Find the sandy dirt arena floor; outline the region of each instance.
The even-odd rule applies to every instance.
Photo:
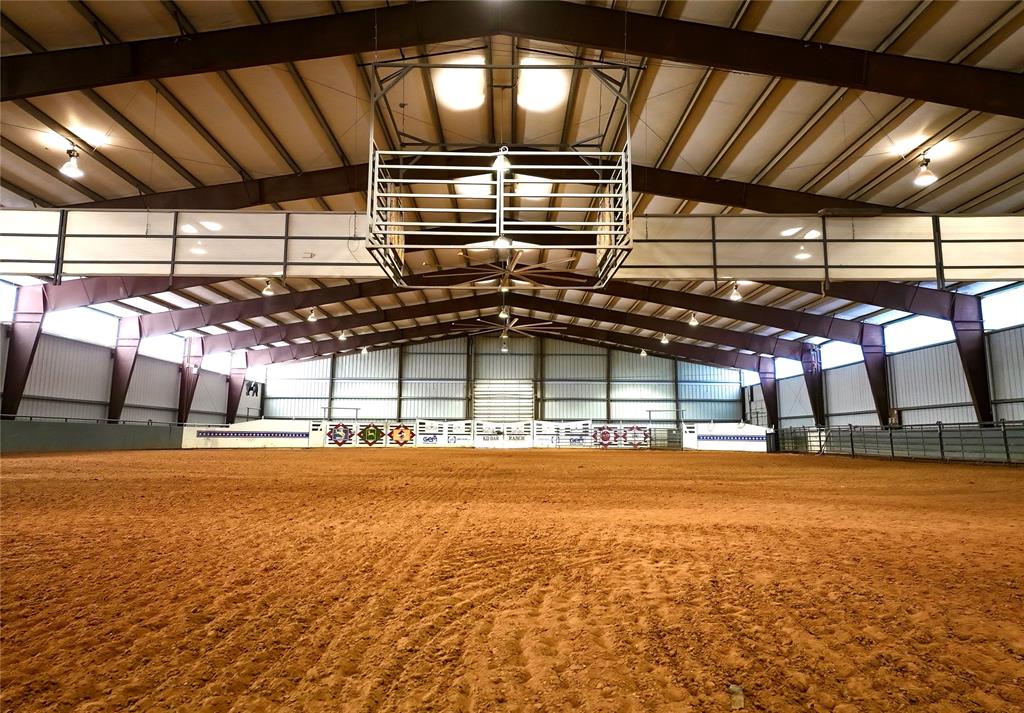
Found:
[[[660,452],[392,450],[138,452],[3,458],[0,480],[0,682],[3,711],[729,711],[742,688],[744,711],[1024,711],[1024,470],[805,456]]]

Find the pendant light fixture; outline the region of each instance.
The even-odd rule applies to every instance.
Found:
[[[271,296],[275,294],[273,288],[272,283],[268,278],[264,287],[260,293],[264,296]]]
[[[731,301],[737,302],[742,300],[742,295],[739,290],[737,284],[734,284],[729,297]]]
[[[669,339],[666,333],[663,333],[661,337],[660,342],[661,344],[666,345],[669,343]]]
[[[935,183],[939,178],[929,168],[930,160],[927,156],[923,156],[917,173],[914,179],[914,185],[921,187],[926,187]]]
[[[510,314],[506,306],[502,306],[498,314],[499,319],[504,320],[509,320]]]
[[[647,357],[648,354],[647,353],[646,349],[642,348],[640,351],[639,355],[642,357]]]
[[[360,352],[362,355],[366,355],[368,352],[368,346],[365,345],[361,347]]]
[[[688,324],[693,327],[695,327],[699,325],[699,323],[694,312],[691,312],[690,318]]]
[[[338,340],[341,341],[346,341],[348,337],[347,332],[347,330],[343,330],[338,336]]]
[[[319,317],[318,318],[316,307],[313,307],[310,311],[307,317],[307,321],[312,322],[317,321]]]
[[[794,256],[795,260],[808,260],[813,256],[808,252],[802,244],[799,250]]]
[[[76,179],[84,177],[84,172],[79,168],[78,161],[79,154],[75,148],[71,147],[66,151],[68,159],[59,170],[61,174]]]

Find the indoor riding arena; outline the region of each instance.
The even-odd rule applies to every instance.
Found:
[[[907,2],[422,0],[415,2],[6,0],[0,13],[0,712],[603,711],[622,713],[969,711],[1024,711],[1024,4],[1006,0]]]

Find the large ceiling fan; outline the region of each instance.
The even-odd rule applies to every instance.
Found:
[[[513,334],[531,338],[535,338],[539,335],[554,335],[567,327],[551,321],[538,321],[522,322],[521,317],[513,317],[503,321],[496,321],[486,318],[478,318],[474,321],[464,322],[458,322],[453,325],[454,330],[480,335],[495,333],[500,333],[501,339],[506,340]]]

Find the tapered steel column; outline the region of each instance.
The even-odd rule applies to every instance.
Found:
[[[136,364],[141,336],[139,317],[126,317],[120,319],[118,325],[117,339],[113,355],[113,366],[107,415],[108,421],[116,421],[121,419],[131,378]]]
[[[226,414],[226,423],[231,424],[235,423],[237,418],[242,392],[246,381],[247,367],[243,366],[241,367],[232,367],[229,375]]]
[[[980,299],[974,296],[956,295],[953,304],[952,324],[960,357],[978,422],[990,422],[994,420],[990,383],[987,365],[987,348]]]
[[[180,374],[177,423],[187,423],[189,418],[200,374],[200,370],[203,356],[201,341],[195,338],[187,338]]]
[[[758,364],[758,373],[769,426],[778,430],[780,424],[779,419],[779,411],[775,365],[774,360],[768,357],[760,357]]]
[[[46,310],[46,301],[42,284],[18,287],[14,313],[14,320],[11,327],[0,411],[5,419],[11,419],[16,415],[19,409],[39,341],[44,314]]]
[[[827,426],[827,419],[824,393],[823,374],[821,362],[820,349],[815,345],[804,343],[802,347],[801,362],[804,379],[814,420],[816,426]]]

